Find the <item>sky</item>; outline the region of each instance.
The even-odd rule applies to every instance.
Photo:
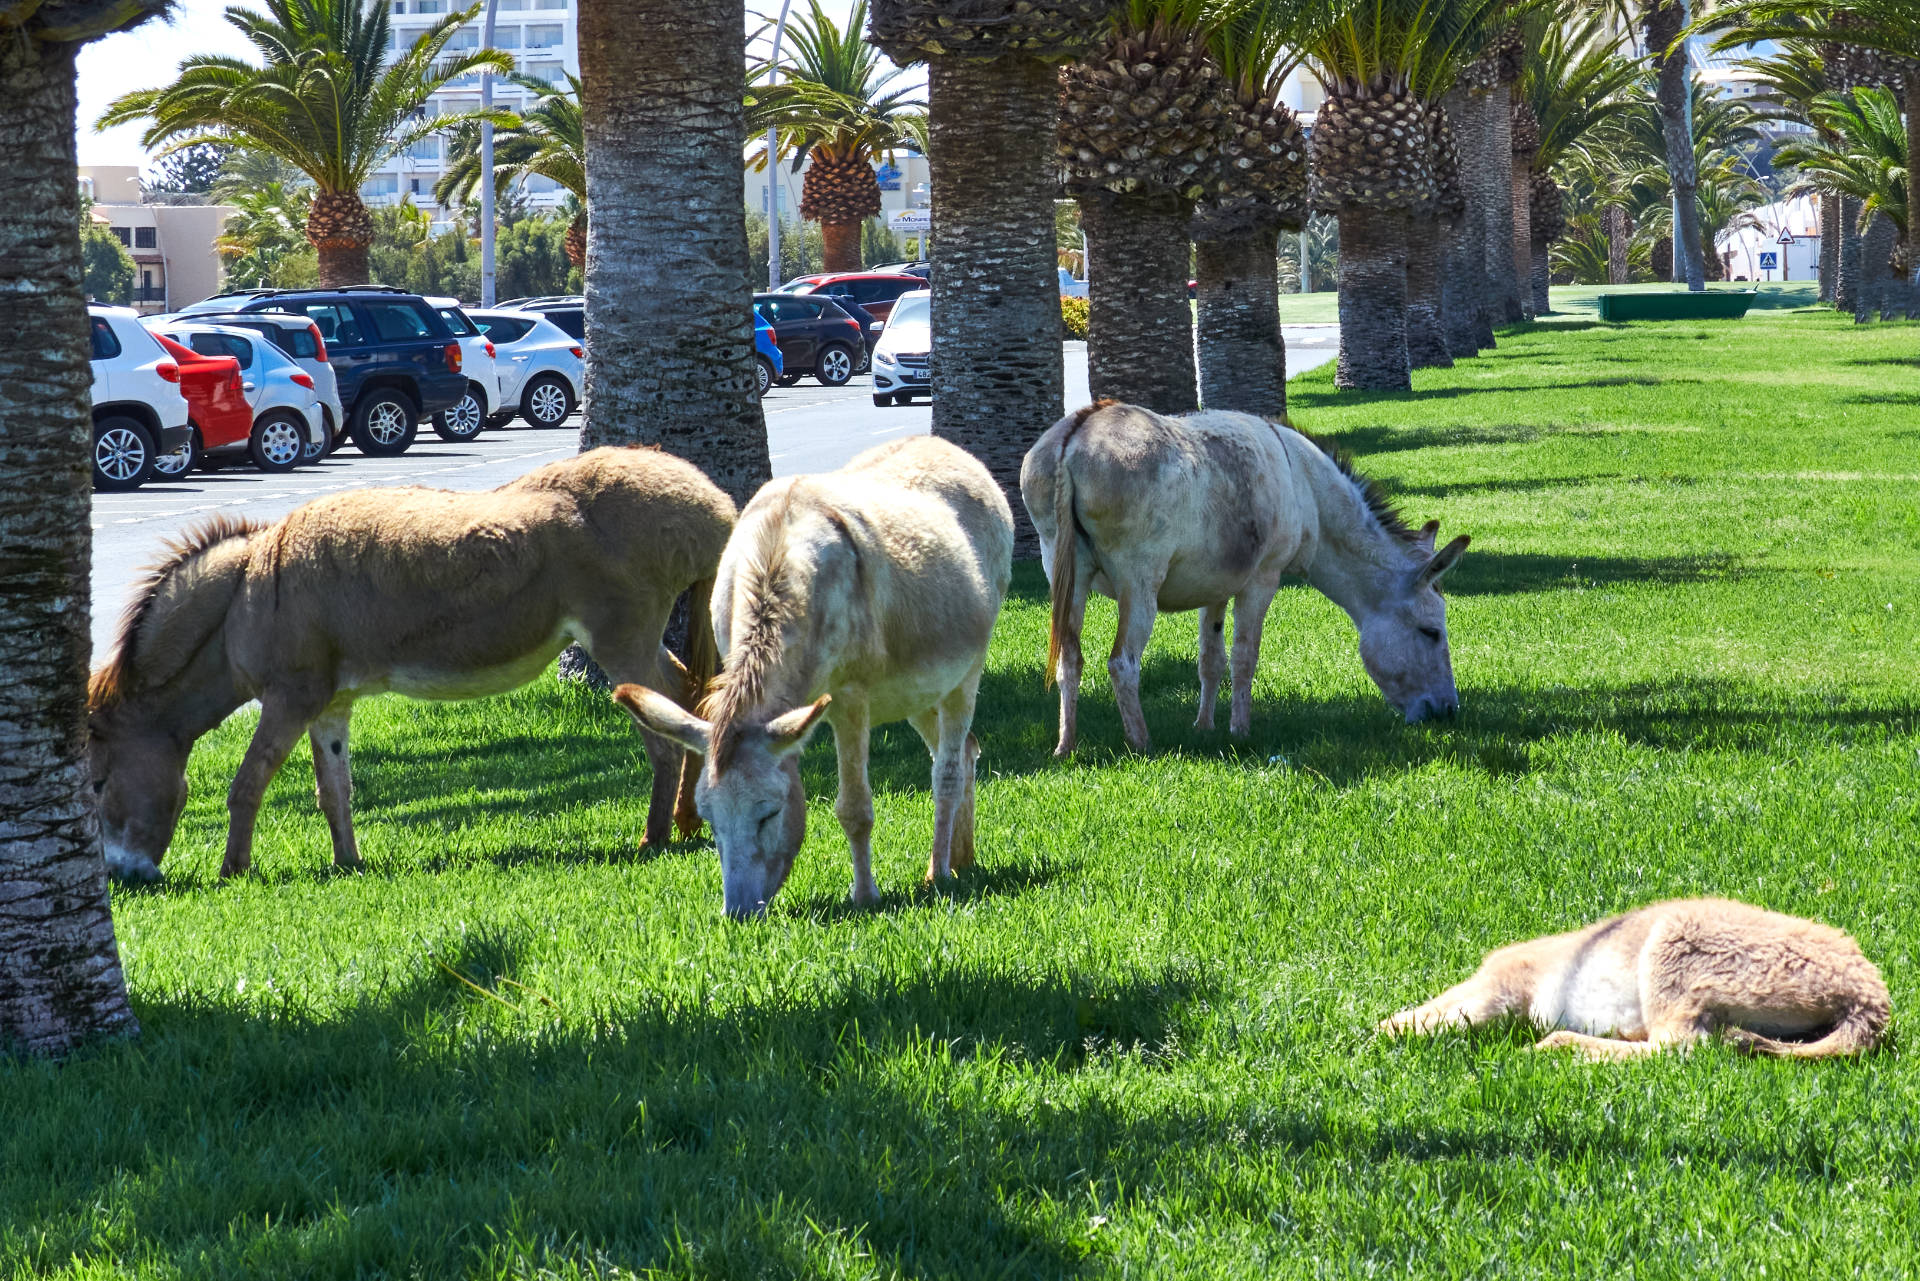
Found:
[[[182,59],[200,52],[250,58],[253,47],[222,18],[230,0],[176,0],[172,20],[150,22],[132,31],[112,35],[85,48],[79,58],[78,88],[79,108],[78,152],[81,165],[146,165],[147,156],[139,141],[141,126],[127,125],[99,134],[92,126],[113,99],[132,89],[155,87],[172,80]],[[822,8],[837,22],[845,22],[856,0],[822,0]],[[748,31],[763,25],[756,13],[768,9],[777,16],[779,5],[749,0]],[[806,0],[793,0],[794,15],[806,12]]]

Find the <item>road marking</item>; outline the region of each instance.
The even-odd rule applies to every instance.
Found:
[[[905,430],[911,430],[919,428],[920,424],[909,422],[868,433],[873,436],[883,436]]]

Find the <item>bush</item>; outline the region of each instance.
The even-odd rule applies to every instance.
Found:
[[[1069,339],[1086,340],[1088,336],[1090,309],[1089,299],[1083,298],[1064,296],[1060,298],[1062,317],[1063,337]]]

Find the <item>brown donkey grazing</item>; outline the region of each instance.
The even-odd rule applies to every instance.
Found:
[[[1157,613],[1201,610],[1197,728],[1212,729],[1218,689],[1228,664],[1223,629],[1228,600],[1234,603],[1230,731],[1243,736],[1251,729],[1251,691],[1265,616],[1283,575],[1298,574],[1346,610],[1359,630],[1362,662],[1390,704],[1412,722],[1458,710],[1439,583],[1470,542],[1462,535],[1436,551],[1437,520],[1413,531],[1340,454],[1287,426],[1242,413],[1206,412],[1173,418],[1107,400],[1072,413],[1051,427],[1024,457],[1021,497],[1038,531],[1053,595],[1049,669],[1061,688],[1059,756],[1073,751],[1082,663],[1081,632],[1090,591],[1117,599],[1120,622],[1108,666],[1128,743],[1139,751],[1151,744],[1139,699],[1140,664]]]
[[[1383,1032],[1420,1034],[1518,1017],[1551,1031],[1535,1049],[1572,1048],[1590,1058],[1627,1058],[1694,1043],[1717,1033],[1740,1048],[1778,1057],[1810,1058],[1865,1053],[1884,1043],[1890,1019],[1890,997],[1880,974],[1849,935],[1826,925],[1718,898],[1658,902],[1569,933],[1514,944],[1489,953],[1476,975],[1422,1005],[1401,1011],[1378,1025]]]
[[[404,488],[352,491],[313,501],[269,526],[214,520],[185,537],[137,589],[112,658],[94,673],[89,689],[92,768],[109,868],[123,877],[154,878],[186,802],[186,763],[193,743],[250,698],[261,701],[260,721],[228,794],[230,825],[222,876],[249,868],[255,820],[265,789],[304,731],[311,741],[320,806],[328,822],[337,866],[361,863],[350,815],[349,714],[355,699],[390,691],[428,699],[463,699],[511,690],[538,675],[565,645],[576,640],[617,680],[650,680],[690,703],[717,662],[704,605],[736,511],[730,499],[689,464],[653,449],[604,448],[542,467],[499,489],[475,494]],[[654,735],[645,741],[653,778],[645,841],[668,840],[682,758],[679,747]],[[660,643],[673,602],[691,588],[694,602],[690,674]],[[684,835],[698,829],[689,779],[679,819]]]
[[[1005,497],[983,465],[963,450],[934,437],[889,443],[861,454],[840,471],[771,481],[747,505],[720,561],[711,610],[724,665],[700,717],[644,687],[622,685],[614,694],[642,726],[706,757],[695,789],[699,812],[711,823],[722,863],[724,911],[736,918],[761,915],[788,876],[804,835],[806,807],[797,757],[822,718],[833,726],[839,769],[838,816],[851,845],[854,902],[871,903],[879,897],[871,870],[872,799],[867,772],[869,730],[905,718],[923,738],[933,756],[934,831],[929,880],[973,863],[975,741],[970,728],[988,643],[1010,580],[1013,522]]]

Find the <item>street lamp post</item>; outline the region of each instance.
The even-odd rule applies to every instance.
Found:
[[[491,119],[483,119],[481,126],[481,305],[490,309],[496,302],[495,259],[495,214],[493,125]],[[486,0],[482,47],[492,49],[494,40],[497,0]],[[481,104],[484,111],[492,110],[492,77],[490,69],[483,69],[481,79]]]
[[[769,125],[766,141],[768,188],[768,288],[773,291],[782,284],[777,156],[777,128]],[[772,84],[778,72],[778,59],[791,0],[783,0],[772,41],[772,48],[768,66],[768,85]]]

